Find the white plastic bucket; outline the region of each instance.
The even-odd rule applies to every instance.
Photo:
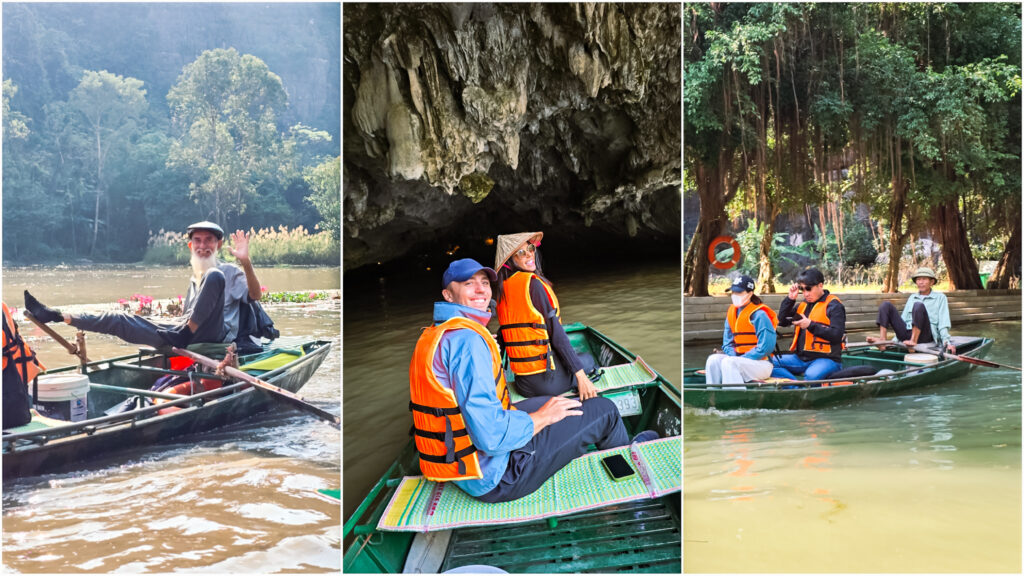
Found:
[[[919,364],[929,364],[938,362],[938,357],[932,354],[918,353],[909,353],[904,356],[904,361],[907,362]]]
[[[74,422],[86,420],[88,404],[87,399],[90,381],[87,375],[77,374],[55,374],[38,376],[38,388],[37,409],[43,415],[52,418]]]

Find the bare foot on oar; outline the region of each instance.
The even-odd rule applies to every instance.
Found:
[[[219,364],[214,373],[223,376],[225,375],[225,367],[229,366],[232,367],[237,368],[238,364],[235,345],[233,342],[227,349],[224,359]]]
[[[914,348],[917,344],[918,343],[912,340],[904,340],[902,343],[909,351],[913,352]]]
[[[884,350],[891,344],[884,339],[880,337],[871,336],[867,336],[865,341],[869,344],[876,344],[877,350]]]

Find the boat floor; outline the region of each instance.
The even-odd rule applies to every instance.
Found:
[[[511,573],[605,573],[626,572],[681,573],[681,524],[678,512],[678,494],[655,499],[619,504],[560,518],[553,528],[547,520],[511,526],[477,527],[454,530],[440,572],[462,566],[481,565],[494,566]]]

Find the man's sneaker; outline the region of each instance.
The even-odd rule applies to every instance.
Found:
[[[63,322],[63,314],[56,310],[45,306],[34,297],[25,289],[24,293],[25,309],[34,317],[41,322],[46,323],[59,322]]]
[[[661,438],[655,430],[644,430],[633,437],[631,443],[642,443]]]

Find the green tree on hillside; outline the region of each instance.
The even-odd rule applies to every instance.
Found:
[[[167,97],[176,134],[168,159],[168,166],[183,169],[191,175],[191,196],[211,218],[223,224],[245,212],[247,205],[264,181],[287,181],[292,175],[281,169],[292,165],[276,121],[287,105],[287,95],[279,77],[260,59],[248,54],[240,54],[232,48],[206,51],[186,67]]]
[[[330,232],[340,243],[340,156],[329,159],[317,166],[309,168],[304,173],[305,180],[313,192],[307,199],[318,211],[322,219],[320,228]]]
[[[88,161],[92,169],[94,201],[93,227],[90,251],[90,256],[95,255],[100,223],[100,207],[113,174],[106,170],[108,163],[114,155],[125,154],[132,140],[139,133],[139,122],[148,106],[142,81],[132,78],[125,78],[106,71],[86,71],[77,87],[71,92],[67,105],[69,110],[74,112],[70,118],[75,131],[71,143]]]

